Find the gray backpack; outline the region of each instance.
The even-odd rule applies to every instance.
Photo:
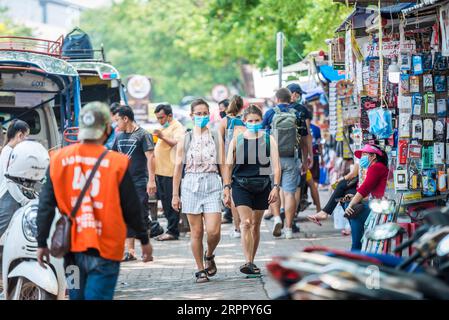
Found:
[[[273,109],[275,111],[275,115],[273,117],[271,127],[271,132],[277,142],[280,157],[295,157],[295,151],[298,149],[300,141],[300,137],[298,133],[298,120],[296,114],[296,110],[292,108],[289,108],[288,112],[282,112],[278,106]]]

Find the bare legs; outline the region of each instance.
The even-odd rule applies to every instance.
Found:
[[[206,230],[207,236],[207,256],[211,256],[215,250],[220,240],[221,234],[221,214],[217,213],[209,213],[205,214],[187,214],[188,219],[191,229],[191,248],[197,267],[199,271],[204,270],[204,263],[203,259],[204,249],[203,245],[204,225]],[[204,224],[203,221],[203,216],[204,218]]]
[[[241,231],[242,235],[241,240],[243,252],[247,262],[254,263],[255,256],[257,251],[260,240],[260,226],[263,215],[263,211],[253,211],[250,207],[244,206],[238,206],[237,209],[239,213],[241,221]]]
[[[126,238],[126,242],[127,252],[131,255],[135,257],[136,256],[135,251],[135,239],[133,238]]]
[[[293,220],[295,216],[297,207],[296,205],[295,194],[293,193],[288,192],[284,192],[284,196],[285,200],[284,202],[285,216],[285,227],[288,228],[292,228],[293,222]]]

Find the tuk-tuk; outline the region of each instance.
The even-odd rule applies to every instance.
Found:
[[[1,130],[5,132],[9,122],[15,119],[25,120],[30,126],[30,139],[38,141],[49,149],[57,148],[71,142],[76,134],[77,120],[81,104],[79,75],[74,66],[62,59],[62,37],[55,41],[25,37],[1,36],[0,41],[0,120]],[[56,108],[58,116],[54,113]]]
[[[91,51],[92,59],[79,58],[76,54],[70,54],[70,50],[64,51],[67,60],[77,71],[80,77],[81,87],[81,106],[93,101],[100,101],[109,105],[113,103],[122,101],[123,103],[127,104],[127,100],[123,84],[120,77],[120,74],[117,69],[110,64],[106,59],[103,47],[100,50],[90,49],[83,50],[84,54],[87,51]]]

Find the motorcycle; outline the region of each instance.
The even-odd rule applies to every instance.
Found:
[[[36,238],[37,234],[38,197],[40,185],[43,181],[49,161],[48,151],[39,143],[32,141],[23,141],[15,146],[10,157],[10,162],[6,171],[5,176],[7,187],[2,191],[4,195],[20,194],[27,199],[16,211],[17,206],[10,206],[11,210],[16,210],[11,217],[8,227],[0,239],[0,244],[3,248],[1,257],[3,294],[6,299],[21,300],[34,300],[63,299],[65,295],[65,275],[63,259],[56,259],[51,257],[45,268],[41,267],[37,260],[37,251],[38,247]],[[8,214],[8,207],[4,207],[2,214]],[[53,233],[56,225],[55,219],[50,232]]]
[[[367,252],[348,252],[321,247],[306,248],[304,252],[296,253],[289,257],[276,257],[266,266],[271,276],[279,282],[284,289],[284,294],[277,299],[449,299],[449,226],[449,216],[446,209],[429,212],[424,220],[425,224],[417,230],[414,236],[395,249],[396,254],[412,244],[415,252],[407,258],[400,258],[393,255],[371,253]],[[387,241],[404,231],[400,226],[394,223],[387,223],[375,227],[366,234],[367,239],[374,243]],[[374,278],[377,286],[374,290],[368,285]]]
[[[46,269],[42,268],[38,263],[36,254],[37,250],[37,243],[36,239],[37,229],[36,220],[38,208],[38,199],[34,199],[25,206],[16,211],[11,221],[7,230],[0,240],[0,246],[3,246],[2,265],[2,271],[3,293],[6,300],[52,300],[65,298],[65,274],[63,260],[51,257]]]

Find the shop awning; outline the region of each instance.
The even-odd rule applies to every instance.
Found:
[[[353,25],[353,29],[361,29],[366,28],[366,21],[372,14],[377,12],[377,9],[372,9],[365,7],[361,6],[357,6],[352,13],[348,15],[348,16],[336,30],[335,32],[340,32],[345,31],[346,25],[352,21]],[[404,10],[415,5],[415,2],[406,2],[384,7],[381,7],[381,14],[386,18],[394,18]]]
[[[319,67],[319,70],[323,77],[329,82],[342,80],[346,77],[345,76],[344,72],[338,72],[340,71],[334,69],[332,66],[324,65]]]

